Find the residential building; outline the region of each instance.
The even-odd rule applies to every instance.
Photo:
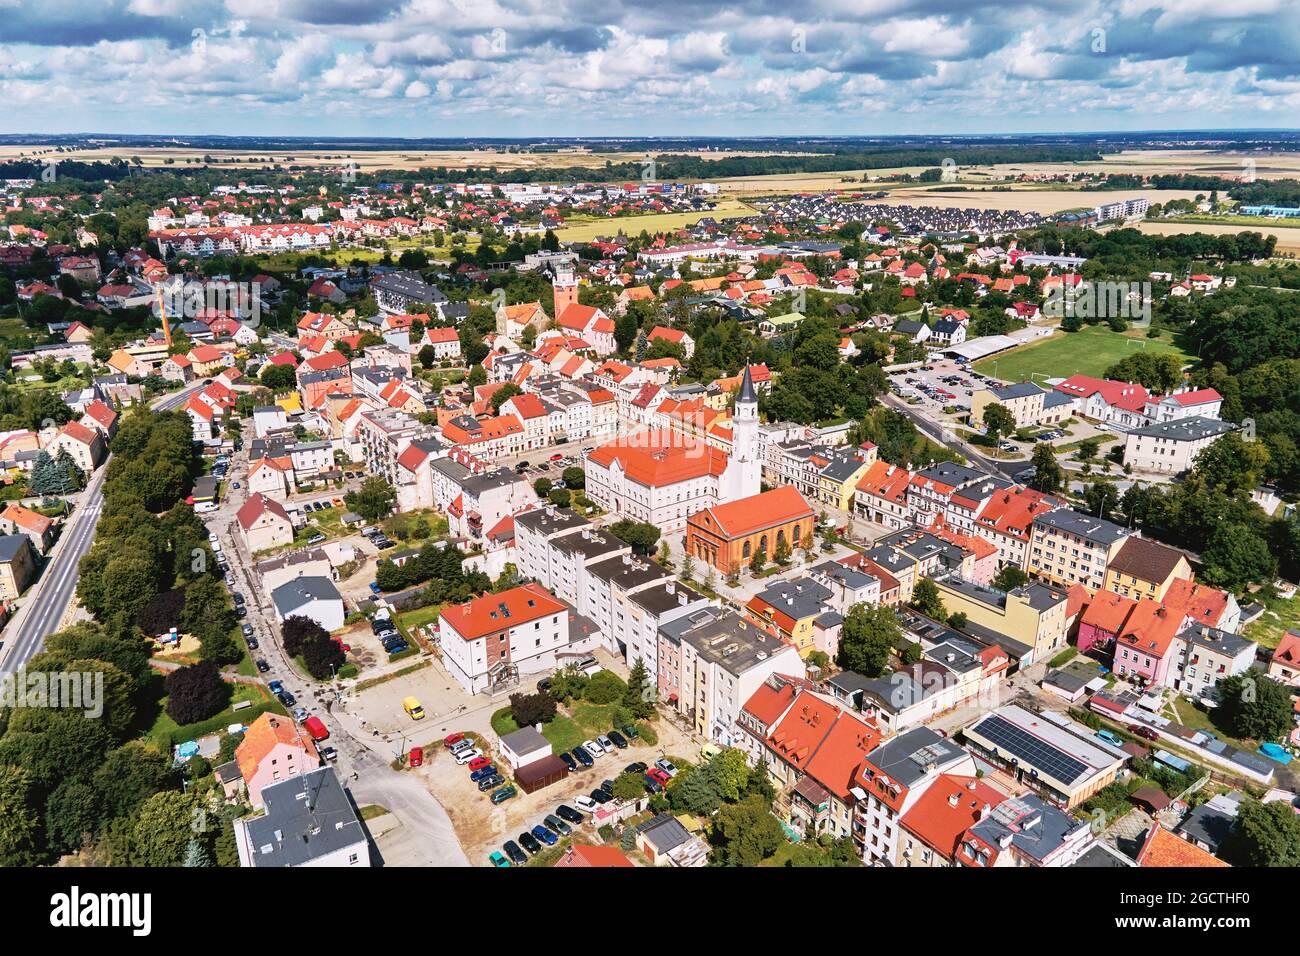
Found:
[[[280,585],[270,592],[277,619],[282,622],[290,617],[306,617],[330,633],[342,629],[345,619],[344,600],[330,576],[301,575]]]
[[[1182,552],[1146,538],[1132,535],[1124,539],[1118,552],[1107,567],[1105,575],[1105,589],[1130,598],[1143,597],[1159,601],[1163,600],[1175,580],[1192,580],[1193,573],[1187,558]]]
[[[753,596],[745,607],[746,618],[793,648],[805,659],[819,649],[833,658],[838,650],[838,644],[833,647],[818,646],[816,622],[826,613],[839,614],[829,610],[828,603],[833,597],[833,591],[810,577],[773,583]]]
[[[0,514],[0,533],[7,535],[26,535],[30,540],[37,554],[44,555],[53,543],[54,519],[27,508],[16,502],[9,502]]]
[[[234,825],[236,846],[241,866],[262,868],[318,866],[331,867],[368,867],[370,863],[369,837],[351,799],[340,785],[332,767],[321,767],[297,778],[268,786],[265,793],[265,814],[235,819]]]
[[[239,768],[249,803],[255,809],[263,806],[263,789],[315,769],[321,764],[315,743],[291,718],[272,713],[264,713],[250,723],[235,751],[235,761]]]
[[[995,385],[973,391],[971,397],[970,424],[977,427],[984,428],[983,412],[992,405],[1000,405],[1012,414],[1017,428],[1023,428],[1058,424],[1071,416],[1073,412],[1073,400],[1063,393],[1044,389],[1029,381],[1007,385]]]
[[[1030,574],[1062,586],[1078,583],[1093,591],[1101,590],[1105,583],[1106,571],[1131,532],[1119,525],[1065,508],[1034,515],[1031,526],[1031,536],[1025,570]]]
[[[899,820],[901,829],[897,857],[890,862],[899,867],[939,868],[957,865],[957,857],[961,842],[971,827],[983,820],[1008,797],[985,780],[970,776],[940,774]]]
[[[250,554],[292,543],[294,535],[292,522],[283,506],[277,501],[260,493],[253,493],[237,512],[236,517]]]
[[[442,655],[445,667],[467,693],[476,693],[516,684],[522,675],[555,669],[556,655],[569,644],[569,608],[538,584],[527,584],[494,594],[489,593],[461,604],[445,607],[439,617]]]
[[[25,534],[0,534],[0,598],[10,600],[19,597],[35,577],[36,559],[30,538]]]
[[[1271,655],[1267,672],[1270,678],[1293,687],[1300,687],[1300,633],[1293,629],[1288,629]]]
[[[1173,419],[1131,430],[1125,437],[1124,452],[1124,464],[1136,471],[1173,475],[1180,474],[1192,468],[1198,456],[1218,439],[1235,428],[1232,424],[1216,419],[1199,417]]]
[[[1179,632],[1174,641],[1174,664],[1170,676],[1174,689],[1191,697],[1212,698],[1219,680],[1248,672],[1255,660],[1258,643],[1236,634],[1199,624],[1195,624]]]
[[[971,826],[959,841],[956,857],[957,864],[966,867],[1071,867],[1097,842],[1092,832],[1090,821],[1077,819],[1033,794],[1006,799],[994,807],[978,822]]]
[[[948,614],[964,613],[969,621],[1010,638],[1031,648],[1033,661],[1044,660],[1066,643],[1068,595],[1067,590],[1033,582],[1009,592],[973,582],[954,574],[947,574],[933,579]]]

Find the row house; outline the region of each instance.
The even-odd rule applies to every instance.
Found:
[[[442,437],[445,442],[464,446],[477,456],[487,461],[520,453],[526,449],[526,434],[523,426],[516,416],[507,414],[479,419],[463,414],[447,420],[442,426]]]
[[[413,440],[433,437],[433,429],[399,411],[388,409],[369,409],[360,413],[357,425],[357,434],[368,470],[396,486],[399,480],[398,459]]]
[[[1062,586],[1080,584],[1094,592],[1104,587],[1107,570],[1132,531],[1111,522],[1064,508],[1034,515],[1025,570],[1031,575]]]

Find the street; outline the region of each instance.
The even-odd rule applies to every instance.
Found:
[[[97,522],[102,509],[102,486],[111,454],[91,479],[81,498],[80,504],[65,525],[40,577],[24,597],[20,608],[7,628],[3,651],[0,655],[0,674],[15,672],[40,650],[45,636],[58,631],[75,595],[79,562],[92,546]],[[193,391],[202,387],[200,382],[177,393],[155,400],[153,408],[164,411],[173,410],[185,402]]]

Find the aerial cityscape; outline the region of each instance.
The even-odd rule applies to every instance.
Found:
[[[81,874],[113,868],[813,868],[920,870],[1007,869],[1107,869],[1141,887],[1140,869],[1242,870],[1300,865],[1300,112],[1300,23],[1295,4],[1027,3],[1013,19],[981,4],[723,6],[492,2],[18,3],[0,13],[0,499],[0,865]],[[52,926],[110,926],[75,886],[52,903]],[[1213,905],[1204,928],[1251,924]]]

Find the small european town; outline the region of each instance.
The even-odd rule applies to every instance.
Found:
[[[813,878],[898,899],[923,919],[930,890],[966,895],[1050,867],[1020,898],[1093,929],[1245,929],[1286,908],[1246,871],[1300,865],[1300,8],[1295,1],[1217,2],[848,3],[661,5],[404,0],[380,3],[213,0],[0,3],[0,663],[0,865],[32,874],[32,920],[54,926],[190,929],[209,899],[271,929],[269,868],[469,868],[502,899],[518,870],[617,868],[674,895],[717,870],[860,869],[856,875],[747,874],[815,897]],[[135,907],[97,892],[126,869],[148,878]],[[327,898],[365,888],[379,873],[309,889],[313,917]],[[580,907],[557,873],[516,891]],[[383,893],[408,920],[407,883]],[[171,891],[169,868],[208,870]]]

